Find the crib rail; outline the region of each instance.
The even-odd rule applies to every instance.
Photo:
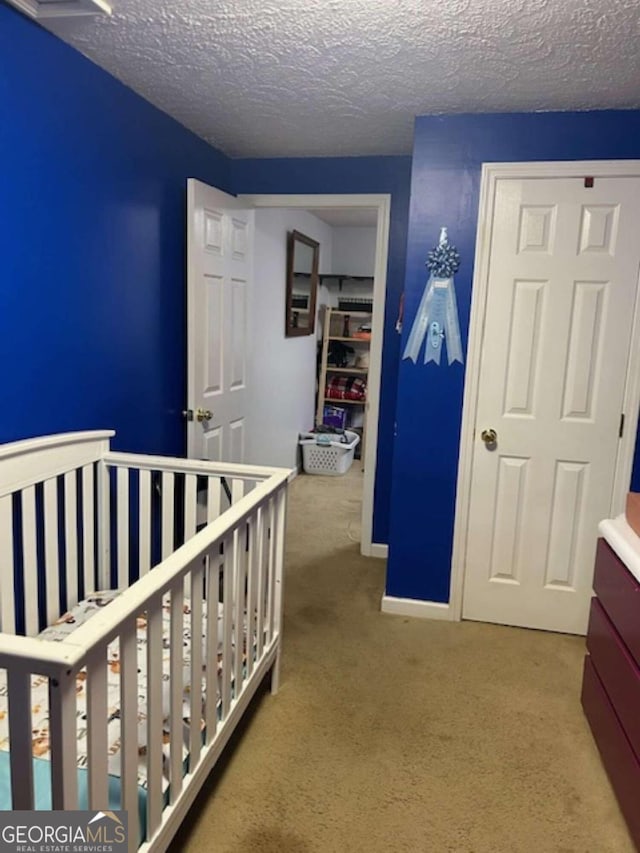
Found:
[[[35,636],[94,590],[124,588],[151,570],[185,541],[268,478],[277,474],[278,469],[109,452],[110,431],[56,435],[0,446],[0,631]]]
[[[100,528],[98,587],[102,589],[124,587],[144,575],[207,524],[214,520],[267,478],[283,473],[278,469],[174,459],[130,454],[109,453],[105,455],[99,470],[100,500],[103,516]]]
[[[0,446],[0,627],[3,632],[35,636],[39,630],[77,602],[79,594],[94,588],[96,514],[96,476],[98,464],[107,452],[113,431],[99,431],[67,434],[27,440]]]
[[[127,809],[132,851],[142,836],[142,850],[163,850],[225,744],[261,678],[272,669],[272,689],[277,689],[282,611],[283,555],[288,471],[105,452],[93,463],[93,530],[91,571],[84,575],[80,557],[77,569],[86,591],[94,588],[93,582],[127,587],[124,592],[59,642],[0,633],[0,667],[6,674],[12,803],[13,809],[31,809],[37,805],[34,768],[29,760],[33,749],[32,694],[36,678],[46,683],[49,725],[51,807],[55,809]],[[117,722],[109,698],[108,678],[116,657],[120,674]],[[117,747],[120,758],[119,780],[114,804],[111,752]],[[140,697],[140,654],[144,655],[146,690]],[[84,713],[79,715],[79,684],[86,695]],[[146,625],[146,646],[140,651],[140,624]],[[117,744],[107,737],[109,724],[117,726]],[[140,791],[140,761],[146,778]],[[74,476],[81,485],[84,464]],[[41,498],[29,520],[37,519]],[[86,741],[79,755],[81,729]],[[39,532],[37,552],[44,550]],[[16,494],[9,492],[15,512]]]

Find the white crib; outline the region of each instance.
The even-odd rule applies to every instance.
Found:
[[[7,793],[0,809],[126,809],[131,850],[164,851],[266,673],[271,669],[271,689],[277,691],[281,634],[283,554],[288,470],[110,452],[111,431],[62,434],[0,446],[0,699],[0,772]],[[38,635],[70,610],[75,615]],[[83,624],[78,614],[96,606]],[[96,594],[117,588],[121,593]]]

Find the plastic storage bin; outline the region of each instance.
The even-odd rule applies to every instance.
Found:
[[[299,443],[302,449],[304,471],[309,474],[332,475],[342,475],[348,471],[353,461],[355,448],[360,440],[359,434],[346,430],[344,434],[348,440],[344,443],[338,436],[334,437],[325,433],[301,433]]]

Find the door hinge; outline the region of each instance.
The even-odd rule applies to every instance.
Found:
[[[619,429],[619,435],[620,439],[623,436],[624,430],[625,414],[621,413]]]

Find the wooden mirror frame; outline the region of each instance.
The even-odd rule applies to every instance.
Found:
[[[318,281],[319,251],[320,243],[297,231],[293,230],[287,234],[287,263],[285,313],[285,337],[310,335],[314,333]],[[308,318],[306,323],[295,325],[290,321],[295,310],[293,305],[294,263],[295,246],[297,242],[308,246],[313,250],[312,269],[309,275],[310,283],[309,303],[308,308]]]

